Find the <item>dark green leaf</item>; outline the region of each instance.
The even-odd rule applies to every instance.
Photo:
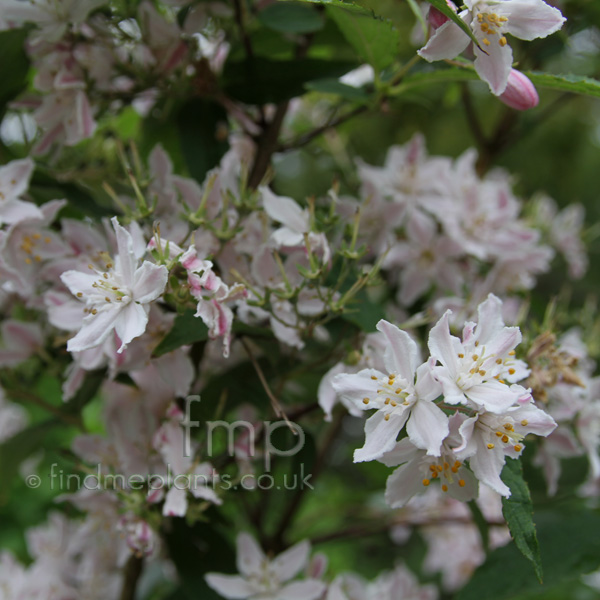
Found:
[[[208,339],[208,330],[206,326],[200,318],[194,316],[195,310],[188,310],[184,313],[177,316],[172,329],[159,344],[155,349],[153,355],[158,357],[170,352],[184,345],[188,345]]]
[[[526,76],[529,77],[533,84],[537,87],[556,90],[565,92],[569,92],[596,97],[600,97],[600,81],[586,77],[571,75],[554,75],[545,73],[533,72],[525,72]]]
[[[537,577],[542,582],[543,576],[541,560],[535,525],[533,521],[533,507],[528,486],[523,477],[521,460],[508,458],[502,473],[502,479],[511,491],[511,496],[502,499],[503,513],[517,547],[526,558],[532,562]]]
[[[227,63],[224,71],[222,84],[226,94],[240,101],[250,104],[262,104],[270,102],[281,102],[302,95],[305,91],[305,85],[309,82],[325,78],[340,77],[356,67],[356,63],[345,61],[333,61],[314,59],[298,59],[279,61],[258,57],[253,60]]]
[[[322,79],[307,83],[305,87],[310,90],[328,94],[334,94],[351,101],[366,101],[369,99],[369,95],[362,89],[345,84],[336,79]]]
[[[2,83],[0,87],[0,115],[3,114],[5,105],[22,91],[26,85],[29,67],[29,63],[23,47],[28,31],[25,29],[15,29],[0,32],[0,80]]]
[[[342,314],[342,318],[356,325],[366,332],[372,332],[376,331],[376,324],[386,316],[380,302],[372,302],[363,288],[347,306],[344,313]]]
[[[547,593],[555,586],[578,580],[582,574],[591,572],[600,566],[600,516],[596,511],[584,510],[578,513],[563,510],[555,512],[536,512],[537,529],[542,561],[545,568],[544,585],[540,584],[530,566],[515,545],[511,544],[493,551],[483,565],[477,569],[470,581],[456,596],[456,600],[508,600],[519,598],[529,593],[539,594],[539,598],[545,598]]]
[[[398,55],[399,39],[399,33],[390,22],[379,19],[372,16],[331,7],[327,8],[327,13],[333,19],[348,42],[352,46],[359,57],[373,66],[376,70],[380,71],[389,66],[395,61]]]
[[[479,43],[471,29],[448,5],[446,0],[426,0],[435,8],[457,24],[470,38],[481,50]],[[485,50],[481,49],[484,53]]]
[[[300,4],[284,2],[286,3],[276,3],[269,6],[259,14],[259,21],[265,26],[276,31],[283,33],[298,33],[298,34],[315,32],[323,28],[324,23],[323,19],[319,13],[311,7]]]
[[[227,125],[227,114],[222,106],[210,100],[200,98],[196,98],[186,103],[177,114],[177,122],[181,143],[181,149],[189,172],[198,182],[202,183],[208,171],[218,164],[228,148],[226,137],[222,136],[223,126]]]

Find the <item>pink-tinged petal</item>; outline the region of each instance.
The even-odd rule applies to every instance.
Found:
[[[236,544],[237,546],[237,567],[239,572],[246,576],[258,575],[261,571],[261,567],[265,557],[264,553],[254,538],[247,533],[243,532],[237,536]]]
[[[167,283],[168,277],[168,271],[164,265],[156,265],[145,260],[141,267],[135,271],[132,291],[133,299],[137,302],[144,304],[148,303],[156,299],[163,293]]]
[[[324,575],[327,569],[328,563],[328,559],[326,555],[321,553],[317,553],[312,557],[310,562],[305,572],[306,576],[311,579],[321,579]]]
[[[148,165],[153,178],[158,181],[162,185],[164,185],[173,173],[173,169],[171,161],[161,144],[156,144],[152,150],[148,158]]]
[[[213,503],[217,505],[221,505],[222,501],[213,489],[202,484],[202,478],[199,478],[198,485],[195,485],[193,474],[190,478],[190,491],[193,496],[198,499],[202,499]]]
[[[456,347],[460,346],[460,341],[450,334],[449,325],[449,319],[451,312],[448,310],[433,327],[430,332],[428,340],[428,346],[432,356],[438,360],[447,368],[449,375],[453,378],[458,374],[458,354],[461,350]]]
[[[505,91],[512,66],[512,50],[509,45],[501,46],[495,38],[489,46],[482,46],[488,54],[486,54],[476,46],[474,50],[476,58],[474,64],[476,70],[480,78],[487,82],[493,94],[500,95]]]
[[[378,411],[368,419],[365,424],[365,435],[366,437],[364,446],[354,451],[354,462],[372,461],[379,458],[384,454],[392,450],[396,443],[396,439],[405,422],[408,417],[408,411],[398,414],[391,414],[387,421],[382,411]]]
[[[419,460],[413,460],[397,468],[387,479],[385,495],[385,499],[388,505],[392,508],[402,508],[411,498],[425,489],[422,482],[423,476],[419,468]]]
[[[431,274],[424,270],[419,268],[411,268],[410,266],[402,271],[401,280],[401,287],[398,299],[403,306],[410,306],[429,289],[432,283],[432,279]]]
[[[518,428],[523,427],[526,432],[545,437],[551,434],[556,429],[557,424],[551,416],[531,403],[527,405],[522,406],[511,415],[515,420],[519,422]],[[523,421],[527,421],[527,425],[520,425]]]
[[[2,338],[4,345],[12,350],[21,354],[32,354],[43,346],[43,335],[40,326],[36,323],[29,323],[12,320],[7,320],[2,323],[1,329],[2,333]]]
[[[377,391],[378,385],[377,381],[372,379],[373,376],[380,380],[384,375],[380,372],[374,369],[365,369],[355,374],[341,374],[334,377],[332,381],[332,385],[336,393],[361,410],[368,410],[369,406],[363,403],[364,398],[374,399],[377,395]]]
[[[478,323],[476,329],[476,338],[480,344],[486,344],[504,329],[504,323],[502,315],[502,301],[493,294],[489,294],[486,300],[478,306]],[[467,341],[463,335],[463,342]]]
[[[96,290],[93,286],[98,279],[97,274],[85,273],[78,271],[72,270],[64,273],[60,276],[61,280],[74,296],[81,294],[83,298],[85,298],[96,294]]]
[[[208,573],[205,577],[207,584],[214,590],[224,598],[232,600],[240,600],[248,598],[255,594],[255,588],[242,578],[238,576],[223,575],[215,573]]]
[[[400,376],[407,382],[411,384],[414,383],[415,373],[417,367],[418,355],[418,349],[416,344],[405,331],[400,330],[398,327],[384,320],[380,320],[377,325],[377,330],[383,333],[388,342],[384,355],[384,363],[390,374],[395,374]]]
[[[464,392],[470,401],[490,412],[499,414],[504,412],[518,401],[519,395],[508,386],[496,380],[489,381],[473,386]]]
[[[162,512],[164,516],[172,516],[183,517],[186,515],[188,504],[186,496],[187,496],[187,490],[183,489],[181,485],[177,487],[173,487],[167,492]]]
[[[292,199],[288,197],[276,196],[267,186],[262,186],[259,190],[262,196],[264,208],[270,218],[282,224],[297,233],[309,232],[309,218],[308,211],[302,208]]]
[[[305,567],[308,561],[310,550],[310,543],[304,540],[279,555],[271,562],[271,566],[276,575],[278,581],[283,582],[292,578],[301,570]]]
[[[416,377],[415,390],[416,394],[420,400],[431,401],[436,399],[442,392],[442,386],[435,378],[433,374],[434,360],[430,358],[429,361],[419,366],[416,372]]]
[[[282,588],[276,595],[277,600],[315,600],[321,597],[327,587],[325,583],[315,580],[306,580],[291,583]]]
[[[542,0],[511,0],[510,3],[506,3],[506,8],[502,11],[502,4],[500,4],[499,14],[506,13],[508,20],[506,24],[506,28],[508,32],[518,38],[525,40],[532,40],[538,38],[543,38],[559,30],[566,20],[558,9],[548,5]]]
[[[505,458],[502,449],[497,446],[492,449],[488,449],[484,443],[478,443],[478,447],[477,451],[469,460],[470,466],[474,474],[479,480],[504,497],[509,497],[511,493],[509,488],[499,477],[505,462]]]
[[[4,199],[18,198],[29,188],[29,182],[35,166],[34,162],[30,158],[12,161],[0,168],[0,191],[4,195]]]
[[[78,131],[77,138],[75,143],[92,136],[96,128],[96,123],[93,118],[90,104],[86,94],[82,91],[77,94],[76,101],[76,116]]]
[[[118,317],[115,322],[115,330],[121,341],[121,345],[117,352],[121,353],[132,340],[142,335],[145,331],[148,320],[148,307],[133,302],[131,302],[119,311]]]
[[[189,357],[181,350],[176,350],[152,361],[156,368],[160,376],[173,390],[176,396],[182,397],[186,396],[189,392],[195,375],[193,365]]]
[[[412,408],[410,417],[407,424],[407,433],[411,441],[418,447],[426,450],[428,455],[436,456],[440,456],[442,442],[447,436],[449,432],[448,419],[442,410],[432,402],[419,400]]]
[[[83,320],[82,327],[78,334],[68,341],[67,348],[68,352],[78,352],[96,347],[104,342],[111,333],[120,314],[119,308],[107,307],[107,309],[100,311],[95,315],[89,315]]]
[[[390,467],[394,467],[412,460],[419,454],[423,454],[423,452],[417,448],[415,446],[410,440],[409,438],[404,438],[399,441],[391,451],[385,453],[378,461]]]
[[[432,36],[424,47],[417,52],[421,57],[430,62],[447,59],[453,59],[466,49],[470,42],[469,38],[453,21],[448,21],[437,28]]]
[[[11,224],[17,223],[29,219],[43,219],[43,214],[39,208],[33,203],[14,199],[3,203],[0,201],[0,224],[4,223]]]
[[[124,284],[130,289],[134,287],[134,276],[136,269],[136,261],[134,253],[133,242],[131,234],[119,224],[117,218],[113,217],[111,222],[115,230],[116,235],[119,259],[119,267],[122,273]]]

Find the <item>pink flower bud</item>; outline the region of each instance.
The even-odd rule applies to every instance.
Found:
[[[520,110],[526,110],[535,107],[539,102],[539,97],[536,89],[531,81],[522,73],[516,69],[512,69],[509,75],[508,82],[505,91],[498,97],[502,102],[513,109]]]
[[[429,23],[434,31],[435,30],[442,26],[445,23],[450,20],[449,18],[433,6],[430,6],[427,18]],[[451,0],[446,0],[449,7],[455,12],[458,10]]]

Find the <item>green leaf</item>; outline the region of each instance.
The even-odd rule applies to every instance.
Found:
[[[356,325],[362,330],[366,332],[372,332],[376,331],[376,326],[379,320],[386,318],[381,303],[371,301],[366,291],[364,289],[360,291],[346,307],[344,312],[342,318]]]
[[[399,52],[399,33],[390,22],[382,20],[370,15],[329,7],[326,12],[334,20],[341,32],[360,58],[373,66],[378,72],[393,64],[397,57]]]
[[[203,182],[208,171],[218,164],[228,148],[226,136],[222,136],[223,126],[227,125],[227,115],[225,109],[220,105],[210,100],[199,98],[195,98],[186,103],[177,114],[177,123],[179,131],[182,152],[190,175],[199,182]]]
[[[511,496],[507,498],[502,498],[503,513],[516,546],[527,559],[532,562],[536,574],[541,584],[543,575],[540,552],[535,525],[533,521],[533,507],[528,486],[523,477],[521,460],[508,458],[502,472],[502,479],[511,491]]]
[[[184,345],[188,345],[208,339],[208,330],[206,326],[200,318],[194,316],[195,310],[187,310],[182,314],[177,316],[172,329],[158,345],[154,351],[153,356],[158,357],[170,352]]]
[[[393,95],[399,95],[408,90],[433,84],[440,83],[472,81],[480,80],[477,74],[472,68],[462,68],[454,67],[450,68],[433,69],[414,73],[403,78],[401,84],[394,88],[391,93]]]
[[[346,61],[311,59],[273,60],[256,56],[252,61],[227,62],[223,75],[222,86],[226,95],[248,104],[262,104],[272,102],[278,103],[302,95],[305,91],[305,85],[309,82],[326,78],[337,78],[357,67],[356,63]]]
[[[600,97],[600,81],[586,77],[571,75],[558,75],[536,72],[525,72],[524,74],[528,77],[536,87],[556,90],[565,92],[569,92],[596,97]]]
[[[446,0],[427,0],[430,4],[454,22],[466,33],[476,46],[478,46],[481,50],[487,54],[484,49],[482,49],[472,30],[448,5]]]
[[[0,81],[3,83],[0,87],[0,116],[4,111],[4,106],[24,89],[27,83],[27,77],[29,69],[29,62],[24,50],[24,43],[28,33],[28,29],[15,29],[0,32],[0,55],[2,59],[0,62]]]
[[[305,87],[309,90],[329,94],[334,94],[344,99],[351,101],[365,101],[369,100],[369,94],[362,89],[345,84],[336,79],[321,79],[306,84]]]
[[[455,600],[510,600],[524,597],[528,593],[544,599],[553,587],[578,580],[582,574],[591,572],[600,566],[600,516],[596,511],[586,510],[570,512],[562,508],[556,511],[536,512],[537,529],[542,561],[545,568],[544,585],[540,584],[529,564],[514,544],[497,549],[490,553],[485,563],[475,571],[474,575],[464,588],[456,595]]]
[[[258,19],[263,25],[269,28],[282,33],[295,33],[299,34],[315,32],[323,28],[324,22],[322,18],[318,12],[310,7],[300,4],[284,2],[286,3],[276,3],[269,6],[264,10],[260,12]]]

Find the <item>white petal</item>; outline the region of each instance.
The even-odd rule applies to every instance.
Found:
[[[168,492],[165,499],[165,503],[163,507],[163,516],[173,516],[184,517],[186,514],[188,505],[187,498],[187,490],[180,487],[172,487]]]
[[[117,242],[119,259],[119,267],[122,273],[124,282],[127,287],[131,289],[134,285],[134,275],[136,267],[136,261],[133,246],[133,240],[129,232],[119,224],[117,218],[113,217],[111,221],[115,230]]]
[[[387,466],[394,467],[410,461],[418,454],[423,452],[416,448],[409,438],[402,438],[391,451],[385,453],[378,461],[381,462]]]
[[[289,584],[279,591],[275,596],[276,600],[315,600],[321,596],[326,589],[326,584],[320,581],[314,580],[307,580],[303,581],[300,581]]]
[[[385,351],[384,358],[385,365],[389,372],[400,376],[410,384],[414,383],[415,371],[417,366],[418,356],[418,349],[416,344],[405,331],[400,330],[398,327],[384,320],[380,320],[377,325],[377,330],[384,334],[388,341]]]
[[[354,455],[354,462],[360,462],[374,460],[379,458],[394,447],[399,432],[406,421],[408,414],[406,410],[402,415],[391,414],[389,420],[385,420],[385,416],[382,411],[378,411],[366,421],[365,428],[366,437],[364,446],[360,449],[355,450]]]
[[[142,335],[145,331],[148,320],[147,307],[131,301],[128,305],[121,309],[115,324],[116,332],[122,343],[118,351],[120,354],[128,344],[134,339]]]
[[[279,581],[287,581],[296,575],[307,563],[310,550],[310,546],[309,542],[305,540],[293,546],[278,556],[272,561],[271,566],[276,574]]]
[[[168,277],[168,271],[165,266],[161,266],[153,264],[145,260],[141,267],[135,271],[132,291],[133,299],[137,302],[144,304],[151,302],[160,296],[163,292],[166,286]]]
[[[478,451],[469,460],[470,466],[474,474],[478,479],[503,496],[510,497],[510,490],[499,477],[505,462],[505,459],[502,450],[498,447],[493,449],[489,449],[482,443],[478,445]]]
[[[514,392],[506,385],[495,380],[491,380],[481,384],[476,385],[465,391],[465,395],[473,402],[479,406],[484,407],[487,411],[498,414],[504,412],[511,406],[517,402],[519,394]]]
[[[385,499],[391,508],[399,508],[403,506],[415,495],[425,489],[422,483],[423,478],[419,468],[419,460],[414,460],[401,466],[397,469],[389,476],[386,484]]]
[[[562,15],[560,10],[550,6],[541,0],[511,0],[506,7],[506,12],[509,19],[506,28],[508,32],[518,38],[525,40],[531,40],[545,37],[559,30],[562,26],[566,19]]]
[[[363,401],[366,397],[372,400],[377,396],[377,391],[378,385],[377,381],[372,379],[373,376],[380,380],[384,375],[380,372],[374,369],[365,369],[355,374],[341,374],[334,377],[332,381],[332,385],[337,394],[341,396],[348,401],[361,410],[367,410],[375,406],[365,405]]]
[[[5,199],[18,198],[28,189],[30,179],[34,169],[35,164],[30,158],[12,161],[0,168],[0,191]]]
[[[265,559],[264,553],[253,537],[247,533],[243,532],[237,536],[237,567],[240,573],[247,576],[260,574],[262,564]]]
[[[468,36],[453,21],[448,21],[437,29],[424,47],[417,52],[421,57],[430,62],[446,59],[453,59],[466,49],[470,41]]]
[[[246,599],[255,594],[254,588],[245,580],[238,576],[223,575],[215,573],[208,573],[205,577],[207,584],[220,595],[227,599],[236,600]]]
[[[43,213],[36,205],[30,202],[13,199],[8,201],[0,202],[0,223],[14,224],[27,219],[43,219]]]
[[[90,315],[83,320],[82,328],[77,335],[68,341],[67,348],[68,352],[77,352],[96,347],[103,343],[114,329],[116,320],[119,316],[120,311],[111,307],[106,310],[100,311],[95,315]]]
[[[512,66],[512,51],[509,45],[501,46],[495,38],[489,46],[481,44],[487,53],[486,54],[476,46],[474,50],[476,57],[474,64],[476,70],[480,78],[487,82],[493,94],[500,95],[505,91]]]
[[[73,295],[82,294],[84,301],[87,297],[98,294],[93,285],[98,280],[98,276],[90,273],[84,273],[79,271],[71,270],[63,273],[60,277],[62,281]]]
[[[420,400],[413,406],[410,417],[407,424],[407,432],[410,439],[417,447],[427,450],[427,455],[440,456],[441,443],[447,436],[449,432],[448,419],[442,410],[432,402]]]
[[[298,233],[308,232],[309,228],[309,218],[308,211],[302,208],[292,199],[288,197],[276,196],[267,186],[262,186],[259,190],[262,196],[264,208],[270,218],[282,224]]]
[[[458,353],[455,345],[460,343],[458,339],[450,335],[449,326],[449,317],[452,312],[448,310],[433,327],[430,332],[428,340],[428,346],[432,356],[441,362],[448,370],[451,377],[454,378],[458,371]]]

